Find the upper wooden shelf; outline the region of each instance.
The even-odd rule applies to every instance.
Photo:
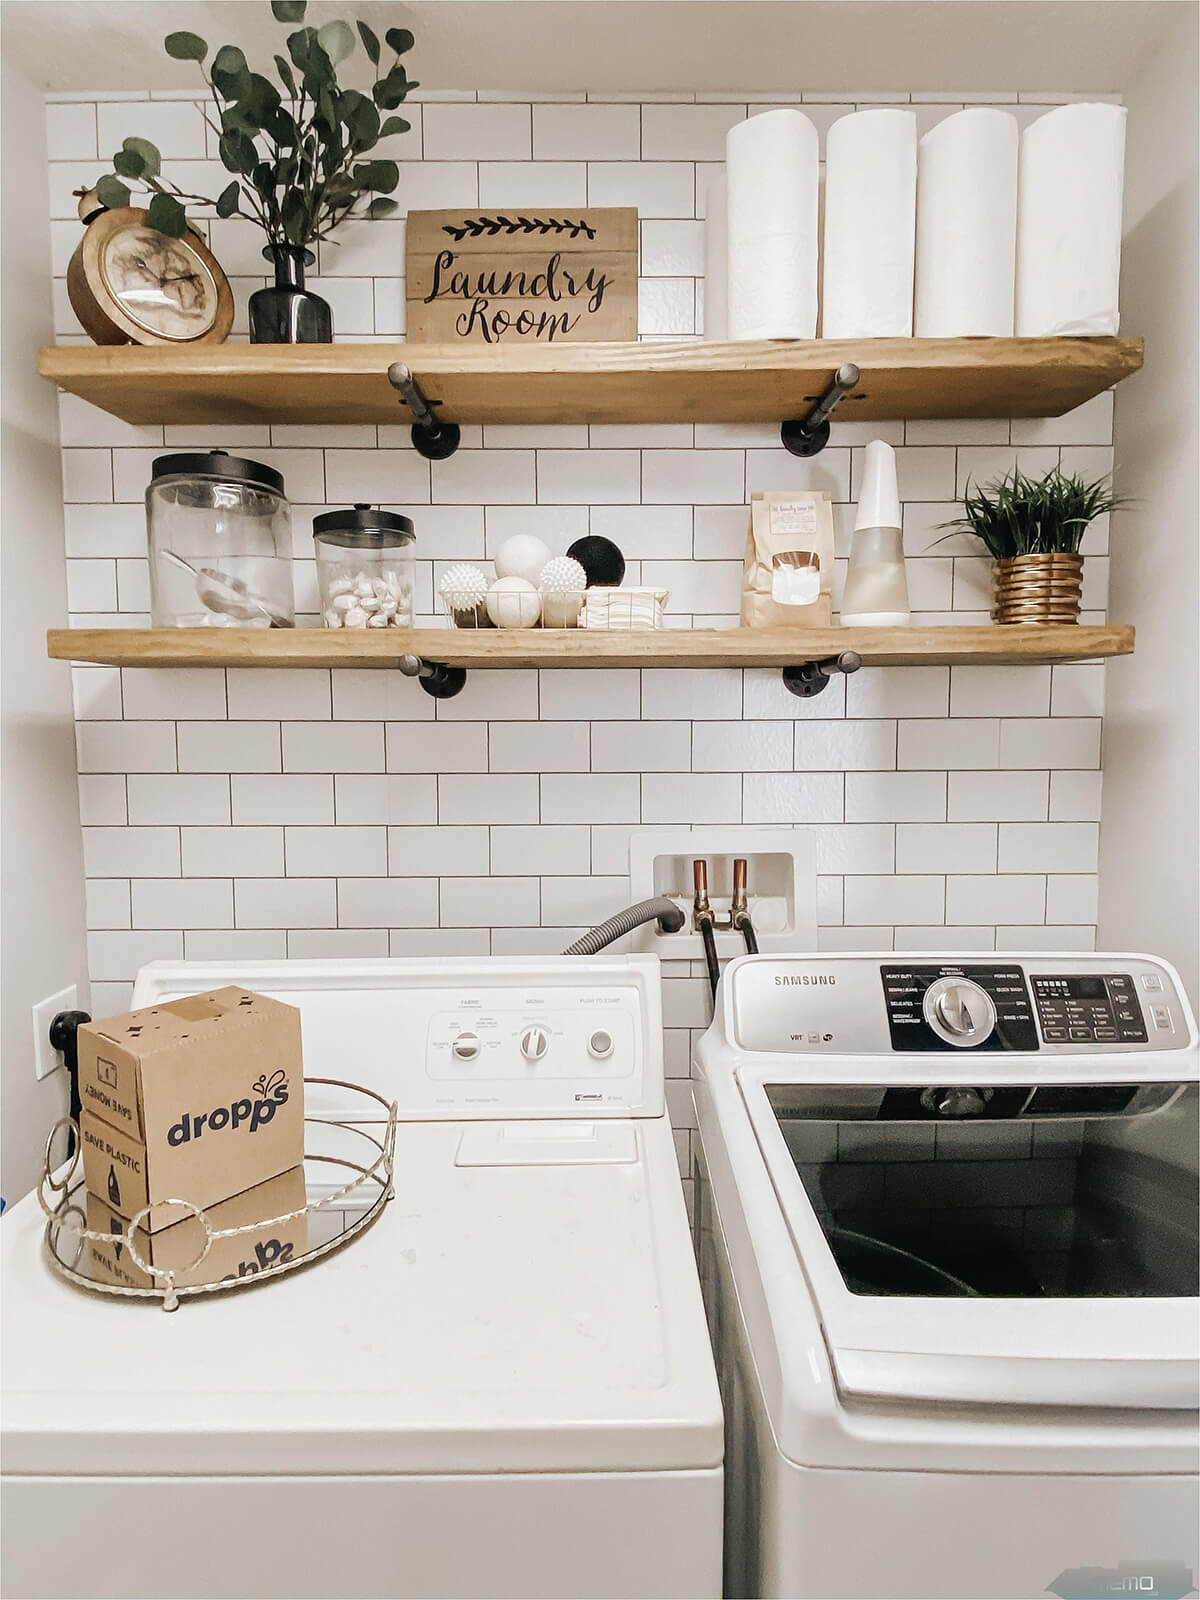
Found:
[[[844,361],[859,365],[861,381],[838,410],[839,421],[914,418],[1059,416],[1142,367],[1143,341],[1131,338],[966,339],[897,339],[788,342],[620,342],[527,347],[385,343],[279,346],[231,344],[187,348],[66,346],[42,348],[39,371],[68,391],[133,424],[402,423],[408,415],[386,377],[388,364],[403,360],[445,420],[461,423],[558,423],[778,422],[803,418]]]
[[[844,651],[858,652],[865,666],[1031,664],[1076,661],[1128,654],[1134,649],[1134,629],[1129,626],[981,626],[796,628],[649,631],[393,629],[375,631],[307,629],[58,629],[46,635],[51,658],[132,667],[294,667],[393,668],[402,654],[461,668],[783,667],[832,658]]]

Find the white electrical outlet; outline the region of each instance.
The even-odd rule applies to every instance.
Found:
[[[77,987],[71,986],[35,1005],[32,1010],[34,1043],[34,1065],[36,1078],[40,1081],[65,1064],[63,1053],[52,1048],[49,1039],[49,1028],[54,1018],[59,1012],[78,1009]]]
[[[816,878],[814,841],[810,830],[781,827],[746,828],[734,826],[642,830],[631,834],[629,860],[632,901],[666,894],[686,913],[687,925],[679,934],[662,934],[653,922],[633,934],[633,948],[657,954],[664,959],[702,959],[703,945],[698,933],[692,930],[693,860],[700,858],[707,860],[709,901],[719,918],[730,912],[734,858],[747,859],[749,913],[762,951],[816,951]],[[722,958],[746,953],[740,931],[717,931],[717,949]]]

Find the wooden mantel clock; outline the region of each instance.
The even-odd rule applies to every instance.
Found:
[[[86,230],[66,270],[69,301],[84,330],[97,344],[179,345],[222,342],[227,338],[233,321],[233,295],[226,277],[198,232],[190,227],[179,240],[150,226],[148,210],[132,207],[106,209],[98,205],[93,191],[83,196],[78,209]]]

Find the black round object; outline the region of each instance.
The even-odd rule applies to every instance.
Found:
[[[622,552],[613,542],[601,536],[586,536],[577,540],[568,548],[567,555],[575,559],[584,567],[588,586],[615,586],[621,583],[625,575],[626,565]]]
[[[284,479],[282,474],[266,465],[244,458],[234,457],[219,448],[208,452],[177,454],[155,458],[152,470],[153,481],[167,476],[180,475],[220,478],[230,482],[247,484],[285,496]]]
[[[400,514],[384,511],[365,503],[358,503],[352,508],[325,513],[313,518],[314,538],[324,543],[344,548],[381,549],[398,547],[412,542],[415,537],[414,525],[411,519]]]

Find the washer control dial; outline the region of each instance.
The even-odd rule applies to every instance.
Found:
[[[594,1058],[600,1060],[606,1059],[612,1055],[614,1047],[613,1035],[607,1029],[595,1029],[590,1035],[588,1041],[588,1052]]]
[[[996,1010],[992,998],[981,986],[965,978],[947,977],[938,980],[927,989],[923,1003],[924,1017],[931,1029],[946,1042],[958,1048],[968,1048],[981,1044],[992,1035],[996,1022]]]
[[[477,1034],[470,1032],[461,1032],[453,1041],[451,1047],[452,1053],[456,1059],[463,1061],[470,1061],[478,1058],[481,1051],[481,1042]]]
[[[520,1041],[521,1054],[527,1062],[535,1062],[544,1057],[549,1046],[549,1037],[545,1028],[538,1026],[530,1026],[523,1030]]]

